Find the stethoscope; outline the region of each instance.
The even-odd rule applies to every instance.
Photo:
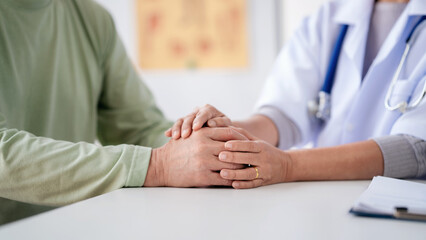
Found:
[[[321,120],[325,121],[330,118],[331,104],[330,95],[334,81],[337,63],[348,27],[348,25],[344,24],[341,27],[336,43],[331,55],[325,78],[324,83],[316,99],[308,103],[308,110],[313,116]],[[406,39],[405,48],[402,56],[387,92],[384,103],[386,109],[390,111],[398,110],[402,113],[417,106],[426,95],[426,81],[424,84],[422,92],[418,98],[408,103],[409,100],[400,102],[394,105],[390,105],[390,99],[394,88],[411,48],[419,34],[421,29],[419,26],[422,25],[422,27],[426,26],[425,22],[426,16],[422,16],[418,22],[416,23]]]

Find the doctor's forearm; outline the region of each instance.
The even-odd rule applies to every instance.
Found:
[[[372,140],[325,148],[309,149],[290,151],[288,152],[291,159],[291,166],[286,181],[299,181],[322,180],[342,180],[365,179],[370,179],[374,176],[379,175],[383,175],[383,157],[380,149],[376,142]]]

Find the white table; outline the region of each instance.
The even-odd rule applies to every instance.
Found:
[[[426,223],[357,217],[347,213],[352,204],[367,187],[370,181],[344,181],[340,182],[312,182],[280,184],[248,190],[237,190],[225,188],[196,189],[156,188],[123,189],[0,227],[0,239],[144,239],[314,239],[426,239]]]

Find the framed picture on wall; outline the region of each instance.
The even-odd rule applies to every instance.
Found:
[[[249,63],[249,41],[247,13],[247,5],[246,0],[140,0],[135,1],[137,14],[138,60],[139,67],[146,70],[154,69],[158,70],[165,69],[212,68],[216,69],[247,68]]]

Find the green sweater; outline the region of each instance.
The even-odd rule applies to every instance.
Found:
[[[139,78],[127,56],[115,29],[111,16],[100,5],[88,0],[1,0],[0,6],[0,224],[45,210],[47,206],[59,206],[85,199],[123,187],[138,187],[143,185],[149,163],[152,147],[162,146],[168,140],[163,133],[171,125],[156,106],[151,93]],[[97,138],[103,146],[93,144]]]

